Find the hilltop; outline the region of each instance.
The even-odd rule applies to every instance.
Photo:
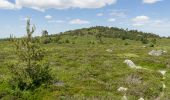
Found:
[[[79,36],[88,35],[95,35],[100,33],[102,36],[112,38],[121,38],[134,40],[139,38],[141,36],[151,38],[158,38],[161,36],[152,33],[148,33],[136,30],[130,30],[121,28],[113,27],[112,27],[96,26],[95,27],[85,28],[74,30],[65,32],[62,34],[77,35],[81,35]]]

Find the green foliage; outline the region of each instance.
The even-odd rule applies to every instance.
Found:
[[[156,42],[158,41],[154,38],[155,39],[151,39],[151,43],[154,44],[158,43]]]
[[[124,45],[130,45],[127,41]]]
[[[49,37],[42,37],[42,39],[41,39],[43,44],[45,44],[52,43],[52,39]]]
[[[147,33],[135,30],[122,29],[114,27],[110,27],[96,26],[97,27],[86,28],[70,31],[64,32],[63,34],[71,35],[72,36],[80,36],[91,35],[96,36],[96,38],[99,42],[103,42],[102,41],[101,37],[114,38],[121,38],[123,40],[127,39],[134,40],[142,41],[142,43],[146,44],[148,42],[147,39],[148,38],[159,38],[159,36],[151,33]]]
[[[152,42],[151,44],[150,42],[149,47],[154,47],[155,46]]]
[[[54,38],[54,43],[59,43],[60,39],[61,41],[61,36],[60,35],[56,35]]]
[[[102,32],[101,34],[100,32],[96,34],[96,39],[100,42],[98,43],[103,43],[102,36]]]
[[[141,38],[141,42],[144,44],[148,44],[149,42],[149,41],[146,36],[142,36]]]
[[[67,39],[66,38],[65,43],[69,43],[71,42]]]
[[[150,40],[149,47],[155,47],[155,46],[157,42],[158,41],[154,38],[153,38]]]
[[[30,29],[30,20],[27,21],[27,26],[26,31],[27,29],[27,35],[26,37],[15,41],[16,51],[17,51],[16,54],[17,54],[19,58],[18,63],[14,64],[10,66],[12,74],[12,79],[10,82],[10,83],[14,89],[26,90],[31,89],[35,89],[43,84],[45,84],[49,83],[52,77],[51,78],[50,72],[49,65],[43,60],[45,55],[44,55],[45,53],[43,49],[41,49],[38,43],[33,43],[37,41],[35,41],[33,42],[32,34],[33,34],[35,30],[35,26],[32,27],[32,29]]]
[[[52,43],[52,40],[50,36],[49,38],[48,31],[46,30],[44,30],[42,31],[41,42],[44,44]]]

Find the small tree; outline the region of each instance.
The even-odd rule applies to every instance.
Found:
[[[13,36],[14,35],[10,34],[9,41],[13,41]]]
[[[155,45],[157,42],[157,40],[155,38],[151,40],[151,43]]]
[[[42,38],[41,36],[42,42],[43,44],[47,44],[52,42],[51,38],[50,38],[47,30],[43,30],[42,33]]]
[[[141,38],[141,42],[144,44],[148,44],[149,41],[148,40],[146,36],[142,36]]]
[[[26,29],[27,33],[26,37],[14,41],[16,48],[16,55],[17,53],[19,60],[18,58],[18,63],[11,66],[11,70],[13,75],[12,80],[12,85],[16,90],[16,88],[21,90],[34,89],[42,85],[47,83],[52,79],[50,73],[49,65],[45,62],[44,57],[44,50],[40,48],[39,44],[34,42],[33,43],[33,39],[32,34],[33,34],[35,30],[35,26],[34,25],[31,29],[30,22],[30,21],[28,18],[27,22],[27,26]]]
[[[100,42],[98,43],[103,43],[102,36],[102,34],[100,32],[96,34],[96,39]]]
[[[42,36],[44,36],[44,37],[48,36],[48,31],[47,30],[43,30],[42,32]]]

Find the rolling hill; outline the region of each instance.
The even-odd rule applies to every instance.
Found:
[[[170,76],[169,72],[170,64],[170,39],[162,38],[154,34],[122,29],[98,26],[96,27],[86,28],[75,30],[69,31],[59,34],[47,35],[40,37],[35,37],[34,42],[38,41],[40,45],[45,51],[45,61],[49,62],[49,64],[53,78],[52,84],[46,85],[45,84],[39,87],[34,90],[19,90],[18,88],[14,89],[11,85],[10,79],[12,76],[11,71],[10,64],[15,62],[19,59],[14,51],[15,51],[15,47],[12,41],[7,41],[11,39],[9,39],[0,41],[0,98],[3,99],[14,100],[12,99],[35,100],[87,100],[85,99],[92,100],[96,99],[99,100],[120,100],[126,93],[126,97],[130,100],[137,100],[140,98],[144,98],[147,100],[153,100],[160,97],[163,94],[162,100],[166,100],[170,99],[170,83]],[[163,50],[168,52],[160,56],[151,56],[147,54],[152,50]],[[142,69],[135,69],[131,68],[123,61],[128,60],[133,61],[136,66],[142,67]],[[159,70],[164,70],[168,73],[165,74],[165,79],[162,79],[162,75]],[[147,45],[152,43],[151,39],[156,39],[156,42],[153,47]],[[149,41],[148,44],[143,43],[141,39],[146,39]],[[166,86],[166,88],[161,87],[163,82]],[[123,88],[127,88],[127,90],[119,90]]]

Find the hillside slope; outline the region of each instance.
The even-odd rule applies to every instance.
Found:
[[[0,41],[0,70],[1,74],[0,89],[0,98],[10,100],[8,99],[48,100],[82,100],[87,99],[92,100],[96,99],[103,100],[120,100],[124,94],[118,91],[118,87],[123,87],[128,88],[126,95],[129,100],[138,100],[141,96],[147,100],[152,100],[158,98],[162,92],[162,76],[159,70],[166,70],[167,72],[165,75],[165,81],[166,88],[164,94],[163,100],[167,100],[170,99],[170,77],[169,71],[170,63],[170,39],[161,39],[157,38],[157,42],[154,47],[146,47],[139,41],[127,39],[111,38],[106,36],[102,36],[103,43],[99,43],[99,42],[95,35],[78,35],[76,31],[71,31],[60,35],[60,39],[46,44],[40,44],[46,51],[46,59],[50,64],[51,72],[54,78],[54,84],[47,86],[42,86],[34,91],[14,91],[9,85],[9,80],[11,76],[9,65],[9,62],[14,62],[17,60],[16,55],[13,51],[15,50],[13,42],[7,41]],[[167,51],[167,53],[157,57],[148,55],[151,50],[163,50]],[[132,69],[126,64],[123,62],[127,59],[132,60],[136,65],[146,69]],[[59,37],[54,35],[52,36],[42,37],[41,39],[51,38],[51,41]],[[84,30],[89,31],[94,30],[93,29],[82,29],[84,34]],[[155,38],[159,36],[154,35],[147,35]],[[135,36],[139,35],[139,33],[136,35]]]
[[[101,26],[97,26],[95,27],[85,28],[69,31],[65,32],[62,34],[78,35],[93,35],[100,34],[105,37],[114,38],[122,38],[134,40],[137,39],[135,40],[139,39],[139,37],[155,38],[159,38],[159,35],[154,34],[152,33],[148,33],[136,30],[131,30],[125,29],[114,27],[107,27]]]

